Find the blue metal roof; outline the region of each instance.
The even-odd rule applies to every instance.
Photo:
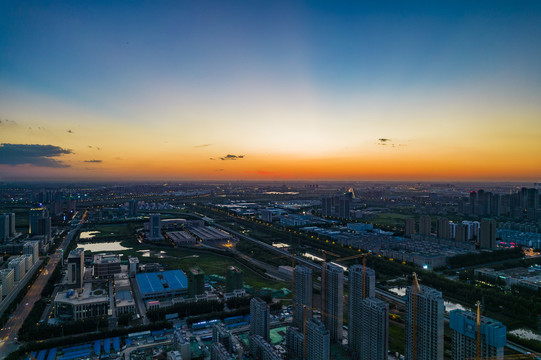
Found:
[[[94,352],[96,355],[100,355],[101,353],[101,340],[96,340],[94,344]]]
[[[120,349],[120,339],[119,337],[115,337],[114,339],[113,337],[113,349],[117,351],[121,350]]]
[[[163,276],[164,278],[167,282],[170,288],[175,290],[179,289],[183,289],[187,288],[187,279],[184,273],[180,270],[169,270],[171,271],[167,271],[163,272]]]
[[[47,355],[47,360],[55,360],[57,351],[57,348],[54,348],[50,350],[48,356]]]
[[[160,292],[164,290],[164,288],[159,279],[156,273],[143,273],[141,274],[137,274],[136,277],[137,282],[142,295],[152,293]]]
[[[142,273],[136,275],[136,280],[142,295],[164,292],[167,286],[169,290],[187,289],[187,279],[184,273],[180,270],[171,270],[169,271],[154,273]],[[163,276],[163,280],[159,278]]]
[[[37,360],[44,360],[47,353],[47,350],[41,350],[38,355]]]

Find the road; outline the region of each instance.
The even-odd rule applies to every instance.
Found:
[[[0,331],[0,358],[5,358],[12,352],[16,350],[19,346],[16,341],[17,335],[25,320],[31,311],[35,303],[40,300],[43,289],[49,280],[61,259],[64,251],[57,251],[49,257],[49,261],[33,284],[4,327]],[[77,232],[78,232],[82,225],[82,223],[70,231],[61,244],[60,249],[65,250]]]

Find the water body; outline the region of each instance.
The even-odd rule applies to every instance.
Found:
[[[80,233],[80,239],[91,239],[95,237],[96,235],[100,234],[100,231],[85,231]]]
[[[323,258],[313,255],[309,253],[305,253],[301,255],[307,258],[312,260],[323,261]]]
[[[471,309],[465,307],[460,304],[444,300],[444,303],[445,311],[448,312],[455,310],[464,310],[471,311]],[[405,296],[406,294],[406,287],[394,287],[387,290],[397,295],[401,296]]]
[[[81,247],[85,250],[83,251],[99,252],[118,251],[129,250],[130,248],[125,247],[120,244],[120,242],[104,242],[102,243],[79,243],[77,247]]]

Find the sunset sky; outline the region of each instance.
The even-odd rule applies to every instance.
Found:
[[[541,180],[541,1],[388,2],[326,1],[31,1],[7,0],[0,4],[0,180],[34,179],[39,180],[85,179],[92,180],[301,179],[318,180]]]

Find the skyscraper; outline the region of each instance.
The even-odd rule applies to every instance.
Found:
[[[496,221],[492,219],[482,219],[479,233],[480,243],[480,249],[496,249]]]
[[[311,319],[307,321],[306,328],[306,342],[307,340],[306,349],[306,359],[313,360],[330,360],[330,342],[331,338],[329,330],[328,331],[323,323],[316,319]]]
[[[67,261],[68,275],[68,284],[76,288],[80,288],[83,287],[85,267],[84,269],[84,248],[78,248],[73,250],[69,253]]]
[[[476,314],[472,312],[460,310],[454,310],[450,312],[450,326],[452,333],[452,360],[461,360],[467,358],[475,358],[477,354],[476,341],[477,331]],[[504,352],[504,348],[506,344],[506,328],[502,323],[483,316],[482,315],[480,328],[481,338],[481,358],[499,358],[503,359]]]
[[[343,324],[343,269],[340,267],[331,263],[326,263],[325,268],[325,303],[324,309],[325,314],[322,314],[325,320],[325,324],[329,330],[332,341],[340,342],[342,340]]]
[[[355,355],[358,360],[360,354],[361,338],[366,335],[362,331],[362,309],[361,304],[364,299],[375,296],[375,271],[369,268],[366,268],[363,276],[363,265],[354,265],[349,268],[349,336],[348,341],[350,349]]]
[[[357,347],[356,358],[362,360],[387,360],[388,340],[389,340],[388,327],[388,311],[389,307],[387,303],[379,299],[373,297],[367,298],[360,302],[360,319],[359,323],[361,336],[358,338],[359,343]]]
[[[47,241],[51,240],[51,219],[48,211],[46,207],[36,208],[30,209],[29,216],[29,232],[30,236],[39,235],[45,235]]]
[[[270,313],[269,308],[265,301],[260,298],[254,297],[250,302],[250,335],[258,335],[267,341],[269,340],[270,320]]]
[[[149,227],[149,238],[152,240],[157,240],[161,239],[162,235],[161,234],[161,215],[159,214],[151,214],[149,220],[150,220]]]
[[[405,322],[405,360],[426,360],[443,359],[444,341],[444,304],[441,292],[431,288],[421,285],[415,296],[412,285],[406,289],[406,301],[405,305],[406,309]]]
[[[243,274],[241,270],[234,266],[229,266],[227,270],[226,277],[226,292],[229,293],[234,292],[232,291],[242,289],[244,288],[243,279]]]
[[[294,308],[294,323],[299,329],[303,329],[304,319],[303,314],[306,313],[307,319],[311,318],[312,309],[312,294],[313,286],[312,271],[310,268],[300,265],[299,265],[294,268],[294,276],[295,284],[293,304]],[[303,310],[304,306],[310,307],[304,312]]]
[[[10,226],[10,222],[9,215],[7,214],[0,214],[0,241],[4,242],[9,238],[10,234],[9,228]]]
[[[421,215],[419,219],[419,234],[423,236],[430,236],[431,234],[431,220],[430,216],[426,215]]]

